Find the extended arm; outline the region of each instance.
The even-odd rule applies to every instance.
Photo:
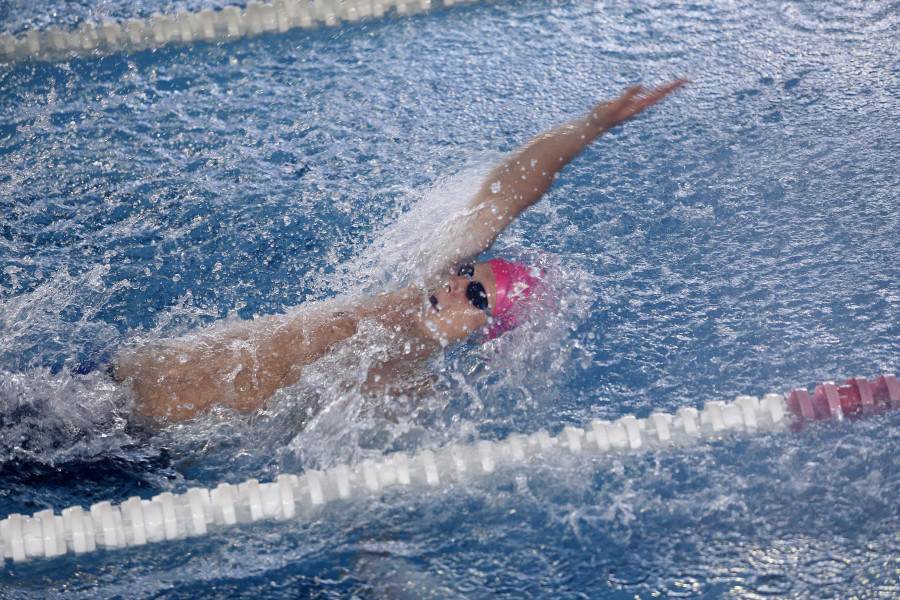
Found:
[[[539,200],[551,186],[556,175],[576,156],[598,137],[615,126],[630,119],[656,103],[686,82],[676,80],[656,89],[647,89],[639,85],[630,88],[616,99],[599,103],[583,117],[571,121],[537,136],[515,151],[492,169],[478,192],[469,204],[463,233],[456,251],[460,257],[474,257],[489,248],[504,229],[523,211]]]

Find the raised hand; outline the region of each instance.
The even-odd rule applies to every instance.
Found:
[[[599,103],[587,115],[590,126],[599,128],[600,134],[632,118],[658,102],[673,91],[688,82],[683,79],[678,79],[655,89],[648,89],[641,85],[635,85],[629,88],[617,98]]]

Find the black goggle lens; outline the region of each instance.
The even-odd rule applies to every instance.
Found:
[[[461,266],[460,266],[457,272],[457,276],[464,276],[470,279],[474,274],[474,266],[470,264],[466,264]]]
[[[485,288],[480,282],[473,281],[468,284],[466,292],[467,298],[473,306],[481,310],[488,310],[488,299]]]
[[[467,277],[470,281],[467,287],[466,294],[467,298],[474,307],[480,310],[487,311],[489,303],[487,294],[483,285],[479,282],[470,280],[474,273],[474,266],[471,264],[466,264],[459,267],[456,275]]]

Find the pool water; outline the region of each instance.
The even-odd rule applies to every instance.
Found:
[[[592,2],[529,0],[435,10],[431,14],[260,37],[229,44],[182,46],[88,60],[0,65],[0,517],[259,478],[451,443],[659,411],[897,370],[900,345],[899,11],[896,2]],[[704,597],[880,598],[900,596],[898,414],[812,426],[787,434],[731,436],[701,446],[602,458],[554,456],[436,491],[390,490],[365,502],[334,504],[310,521],[267,522],[173,543],[2,565],[0,597],[149,598],[601,598]],[[377,291],[403,282],[446,216],[459,208],[487,167],[518,144],[635,82],[657,83],[677,76],[693,81],[675,97],[598,141],[567,168],[549,195],[503,234],[494,255],[525,255],[552,262],[553,285],[564,291],[549,317],[490,344],[450,348],[423,369],[429,384],[421,394],[385,400],[337,385],[354,355],[320,366],[253,416],[218,410],[183,423],[149,426],[131,416],[131,399],[97,368],[121,343],[190,332],[219,320],[277,313],[306,301]],[[108,15],[122,18],[203,5],[160,1],[76,3],[38,0],[0,5],[0,32]]]

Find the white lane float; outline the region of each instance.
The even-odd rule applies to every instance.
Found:
[[[228,42],[266,34],[282,33],[295,29],[313,29],[320,26],[332,27],[367,19],[377,19],[389,14],[404,16],[422,13],[438,8],[429,0],[272,0],[271,2],[251,1],[242,6],[227,6],[220,9],[205,9],[194,12],[181,11],[171,14],[154,14],[149,17],[97,22],[85,21],[73,28],[49,27],[42,30],[32,29],[17,33],[0,33],[0,63],[28,60],[43,61],[65,60],[75,57],[88,57],[135,52],[179,44]],[[472,3],[476,0],[442,0],[441,7]]]
[[[734,432],[792,431],[808,420],[858,418],[900,409],[900,383],[894,374],[885,374],[871,382],[858,376],[840,385],[829,381],[815,388],[813,394],[802,388],[783,394],[767,394],[761,398],[740,395],[732,402],[710,401],[701,410],[686,406],[673,414],[656,412],[643,419],[628,415],[612,421],[595,420],[582,427],[566,426],[555,437],[543,430],[528,435],[514,434],[500,440],[422,450],[413,457],[400,452],[354,465],[339,465],[323,471],[309,470],[300,475],[282,474],[270,483],[251,479],[237,485],[223,483],[211,489],[192,488],[181,494],[165,492],[149,498],[131,497],[117,506],[103,500],[86,509],[80,506],[65,508],[58,514],[47,508],[31,515],[11,514],[0,522],[0,557],[17,562],[40,557],[54,557],[69,553],[82,554],[101,549],[121,548],[205,535],[212,529],[265,520],[311,519],[326,503],[360,500],[394,486],[434,488],[453,482],[490,474],[499,468],[532,460],[548,461],[560,453],[597,455],[657,450],[674,445],[696,444]]]

